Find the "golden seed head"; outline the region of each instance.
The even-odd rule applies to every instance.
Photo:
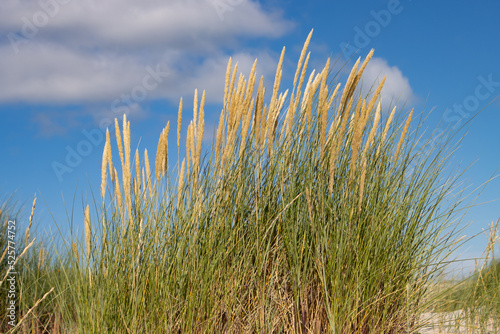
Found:
[[[372,98],[368,104],[367,109],[367,113],[370,113],[374,106],[377,100],[380,95],[382,89],[384,85],[386,78],[386,76],[384,76],[377,88],[375,93]]]
[[[72,249],[75,256],[78,262],[80,261],[79,256],[78,248],[76,243],[72,243]]]
[[[120,214],[122,214],[123,207],[122,204],[122,198],[119,181],[117,171],[118,170],[114,169],[115,183],[114,182],[115,188],[116,201],[120,210]]]
[[[365,145],[365,152],[366,152],[374,139],[378,125],[380,119],[381,107],[381,103],[379,102],[377,106],[376,112],[374,118],[373,125],[369,135],[367,141]]]
[[[138,149],[136,149],[134,160],[135,160],[136,182],[136,190],[135,188],[136,196],[139,195],[140,191],[141,181],[141,176],[140,174],[141,170],[140,166],[139,153]]]
[[[357,73],[356,79],[358,82],[363,73],[367,65],[372,57],[374,53],[374,49],[371,49],[367,56],[366,57],[358,72]]]
[[[231,71],[232,58],[230,56],[228,63],[226,71],[225,83],[224,96],[223,103],[224,101],[224,106],[226,105],[228,98],[228,92],[230,79]]]
[[[122,141],[120,129],[118,123],[118,121],[115,117],[115,129],[117,144],[119,152],[119,154],[122,166],[124,166],[124,158]]]
[[[181,195],[183,187],[185,172],[185,159],[183,159],[179,175],[178,186],[178,200],[180,200]]]
[[[274,114],[276,113],[275,109],[277,102],[278,92],[281,80],[282,72],[282,67],[285,51],[285,47],[283,47],[279,61],[277,66],[274,84],[272,97],[270,103],[270,108],[269,112]],[[274,120],[274,115],[273,118]]]
[[[360,60],[360,58],[358,58],[350,73],[345,86],[344,89],[343,93],[341,97],[340,104],[345,105],[349,97],[351,96],[352,92],[352,88],[351,86],[354,81],[354,79],[357,74],[357,70]]]
[[[181,97],[179,105],[178,116],[177,139],[177,143],[178,149],[180,146],[181,126],[182,118],[182,113],[183,101]]]
[[[391,124],[395,114],[396,109],[396,105],[392,110],[386,123],[381,140],[381,144],[383,143],[389,130]]]
[[[196,129],[197,124],[198,110],[198,92],[196,88],[194,94],[193,114],[193,125],[194,135],[196,139],[197,127]]]
[[[219,162],[221,146],[221,142],[224,125],[225,125],[224,120],[224,110],[222,110],[220,115],[219,122],[216,134],[216,162]]]
[[[298,63],[296,71],[294,78],[293,86],[295,87],[302,64],[305,54],[307,50],[312,36],[313,30],[311,30],[307,37],[301,52]]]
[[[396,152],[394,156],[394,161],[398,161],[397,160],[399,154],[404,140],[410,124],[414,110],[415,109],[412,109],[407,119],[401,135],[400,139],[398,143]]]
[[[147,186],[149,191],[150,197],[151,199],[152,197],[152,190],[151,177],[151,173],[149,160],[147,148],[146,150],[145,148],[144,155],[145,164],[146,172]]]
[[[198,132],[197,136],[196,153],[195,158],[196,160],[195,165],[196,163],[195,170],[198,171],[199,167],[201,151],[201,147],[204,133],[204,111],[205,95],[205,91],[203,91],[202,98],[200,105],[200,113],[198,123]]]
[[[156,159],[155,164],[155,175],[158,180],[163,177],[167,169],[168,157],[168,144],[169,124],[168,120],[166,127],[162,131],[159,137]]]
[[[191,121],[188,127],[187,133],[186,144],[186,152],[187,166],[189,172],[190,166],[190,162],[191,150],[193,139],[192,121]]]
[[[85,212],[85,220],[84,218],[85,224],[85,244],[88,258],[89,256],[90,258],[91,248],[91,229],[90,212],[89,205],[87,205]]]
[[[392,110],[385,125],[381,138],[379,145],[378,145],[376,154],[379,155],[380,151],[383,146],[384,142],[388,132],[396,111],[396,105]]]
[[[113,181],[113,168],[112,157],[111,144],[109,130],[110,129],[106,129],[106,141],[108,144],[107,148],[108,150],[107,155],[109,170],[111,181]]]
[[[107,175],[107,166],[108,160],[107,156],[108,152],[108,145],[110,144],[106,140],[103,152],[102,160],[101,173],[101,197],[104,203],[106,187]]]

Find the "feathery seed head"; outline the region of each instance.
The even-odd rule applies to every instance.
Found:
[[[124,166],[124,158],[122,140],[120,130],[118,123],[118,121],[115,117],[115,131],[118,149],[119,150],[119,154],[122,166]]]
[[[198,108],[198,92],[196,88],[194,94],[193,113],[193,126],[194,136],[196,139],[197,130],[196,125],[197,127]]]
[[[179,105],[178,114],[177,134],[177,143],[178,149],[180,146],[180,139],[181,131],[182,113],[183,102],[182,97],[181,97]]]
[[[293,87],[295,87],[298,77],[300,69],[301,69],[303,60],[306,52],[307,50],[312,36],[313,30],[311,30],[307,37],[301,52],[298,63],[296,71],[294,78]]]
[[[221,142],[222,134],[224,126],[224,110],[222,110],[219,118],[219,122],[216,134],[216,147],[215,145],[216,151],[216,162],[219,162],[221,146]]]
[[[101,173],[101,197],[104,204],[106,186],[107,176],[107,170],[108,156],[107,158],[108,152],[108,148],[109,142],[106,140],[103,152],[102,160]]]
[[[110,138],[109,129],[106,129],[106,139],[108,152],[107,153],[107,158],[108,162],[109,170],[111,181],[113,181],[113,176],[114,178],[113,171],[113,165],[112,158],[111,143]]]
[[[90,257],[91,249],[91,229],[90,212],[89,205],[87,205],[85,212],[85,218],[84,216],[85,226],[85,244],[87,253],[87,257]]]
[[[394,156],[394,161],[397,161],[402,145],[408,130],[409,126],[411,122],[412,117],[414,110],[415,109],[412,109],[407,119],[401,135],[400,139],[398,143],[396,152]]]

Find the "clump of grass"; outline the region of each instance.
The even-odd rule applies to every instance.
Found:
[[[364,96],[359,86],[363,72],[373,52],[362,62],[359,58],[344,85],[329,82],[330,59],[321,71],[307,74],[309,36],[300,57],[291,91],[280,92],[284,48],[280,58],[269,103],[261,77],[256,91],[256,62],[247,80],[229,60],[226,76],[224,101],[214,144],[202,155],[205,92],[199,102],[195,91],[193,115],[186,134],[186,154],[179,169],[170,171],[167,158],[169,122],[160,135],[153,174],[150,169],[147,151],[130,159],[130,125],[124,116],[122,130],[115,122],[116,140],[122,168],[122,179],[112,165],[111,141],[107,134],[103,157],[101,192],[102,202],[85,214],[88,258],[74,258],[65,271],[68,281],[66,321],[82,332],[280,332],[391,333],[414,332],[421,326],[419,315],[426,307],[427,284],[439,268],[438,264],[451,243],[441,235],[458,206],[447,206],[445,200],[455,179],[440,179],[448,157],[445,151],[426,153],[425,146],[417,150],[418,126],[412,128],[413,109],[402,123],[394,107],[387,120],[379,102],[384,79],[370,97]],[[180,124],[183,118],[181,99],[178,113],[177,146],[180,151]]]
[[[114,333],[204,332],[385,333],[416,332],[423,324],[420,314],[428,308],[427,292],[430,280],[437,274],[453,240],[444,233],[460,203],[446,201],[456,179],[442,179],[449,153],[445,150],[427,150],[426,143],[419,145],[419,124],[413,125],[414,113],[392,108],[388,116],[379,101],[385,79],[367,96],[360,87],[363,72],[373,54],[373,49],[363,61],[358,59],[344,84],[329,80],[331,69],[329,58],[324,69],[309,71],[308,35],[299,59],[291,90],[280,91],[285,48],[281,53],[273,86],[267,96],[262,77],[257,81],[255,61],[247,80],[229,60],[226,75],[223,105],[214,142],[208,150],[203,151],[205,92],[193,99],[193,115],[185,135],[181,136],[181,123],[186,119],[185,104],[181,98],[177,118],[178,168],[171,169],[168,159],[169,121],[161,133],[152,171],[148,151],[131,155],[130,124],[124,115],[122,125],[115,119],[116,146],[107,130],[102,159],[100,199],[83,210],[84,232],[80,239],[71,239],[56,261],[44,261],[42,247],[36,254],[44,276],[29,280],[46,284],[30,300],[40,300],[54,286],[57,297],[46,306],[53,316],[42,324],[49,332]],[[114,166],[112,147],[116,147],[121,165],[121,176]],[[181,162],[181,138],[185,138],[186,150]],[[36,267],[33,256],[26,270]],[[39,329],[39,325],[30,325],[24,331]]]

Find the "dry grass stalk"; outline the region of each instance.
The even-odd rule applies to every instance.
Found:
[[[251,110],[251,105],[253,105],[252,98],[253,100],[253,94],[255,87],[256,75],[256,71],[257,59],[256,59],[253,64],[250,74],[248,83],[245,96],[245,100],[243,104],[243,111],[246,115],[247,111]],[[242,116],[244,116],[243,113]]]
[[[197,136],[197,127],[198,109],[198,92],[196,88],[194,94],[193,113],[193,124],[194,138],[198,137]]]
[[[86,206],[86,207],[84,219],[85,227],[85,245],[88,259],[89,257],[90,259],[91,251],[91,227],[90,212],[89,205]]]
[[[368,152],[368,150],[375,137],[376,132],[377,130],[378,124],[380,120],[381,108],[381,104],[379,101],[374,118],[373,125],[367,140],[364,148],[364,152]]]
[[[298,64],[294,78],[293,86],[295,86],[297,81],[300,69],[301,68],[304,57],[309,45],[313,32],[313,30],[311,30],[307,37],[301,52],[299,59]]]
[[[107,147],[108,152],[107,153],[107,161],[109,168],[109,169],[110,176],[112,183],[114,179],[113,170],[112,154],[111,147],[111,142],[110,138],[109,129],[106,129],[106,142],[108,142],[109,143]]]
[[[191,161],[194,167],[196,154],[195,146],[196,134],[195,136],[194,124],[192,124],[191,129],[191,136],[190,147]]]
[[[328,73],[330,64],[330,58],[328,58],[325,66],[321,74],[322,76],[320,88],[319,92],[318,107],[318,116],[320,120],[320,140],[322,156],[324,155],[324,152],[326,141],[327,117],[328,115],[327,105],[328,91],[328,87],[326,86],[328,77]]]
[[[182,196],[182,190],[184,185],[185,169],[185,159],[183,159],[179,175],[178,186],[178,195],[177,193],[178,198],[177,203],[177,207],[179,207],[180,200]]]
[[[261,131],[263,114],[264,97],[263,82],[263,76],[261,76],[257,92],[255,107],[253,122],[252,131],[254,134],[254,139],[253,143],[256,148],[259,146],[260,142]]]
[[[329,132],[327,137],[326,142],[332,138],[333,134],[333,132],[337,129],[340,122],[340,113],[337,113],[337,114],[332,124],[331,124]],[[327,115],[333,103],[333,101],[337,94],[339,89],[340,89],[340,82],[335,88],[333,93],[331,95],[326,105],[326,111]]]
[[[105,146],[104,147],[102,159],[101,174],[101,197],[104,204],[106,187],[107,175],[107,170],[108,156],[107,158],[108,152],[108,145],[110,145],[110,144],[106,138]]]
[[[167,169],[168,159],[168,141],[169,129],[170,125],[168,120],[166,127],[162,131],[160,135],[158,143],[156,159],[155,164],[155,175],[158,181],[159,180],[164,177],[165,173]]]
[[[115,191],[116,201],[120,210],[120,214],[123,215],[123,211],[122,198],[120,187],[117,170],[115,169],[114,168],[115,181],[114,186],[115,184]]]
[[[181,129],[182,118],[182,114],[183,102],[182,97],[181,97],[179,105],[178,114],[177,133],[177,145],[179,149],[180,147]]]
[[[221,146],[221,141],[222,137],[223,129],[225,125],[224,120],[224,110],[222,110],[220,115],[219,120],[218,126],[216,134],[216,143],[215,147],[216,151],[215,156],[216,162],[219,163]]]
[[[142,180],[143,198],[143,199],[146,203],[147,199],[147,186],[148,188],[147,182],[146,175],[144,167],[141,168]]]
[[[278,93],[281,81],[282,71],[282,67],[285,51],[285,47],[283,47],[279,61],[277,66],[273,88],[273,92],[269,107],[269,112],[271,116],[270,120],[274,121],[277,112],[276,110],[276,106],[278,102],[277,97],[278,99]],[[270,138],[272,137],[271,135]]]
[[[249,129],[251,123],[252,113],[251,109],[249,108],[246,113],[245,117],[243,121],[241,136],[241,140],[240,144],[239,155],[241,157],[244,151],[247,136]],[[253,98],[250,104],[251,106],[254,102]]]
[[[296,110],[299,104],[299,102],[302,96],[302,88],[305,77],[305,74],[307,70],[310,58],[310,52],[309,52],[304,63],[299,81],[299,83],[297,87],[297,94],[295,102],[294,110],[296,113]]]
[[[293,109],[293,105],[294,105],[293,101],[295,100],[294,92],[292,90],[290,101],[290,105],[286,113],[284,123],[281,128],[280,138],[280,142],[282,139],[286,129],[286,134],[290,133],[289,132],[289,124],[291,125],[290,119],[293,120],[293,116],[292,115],[294,114]]]
[[[186,148],[187,170],[188,174],[189,174],[191,159],[190,161],[191,153],[191,149],[193,141],[193,134],[192,125],[192,121],[191,121],[188,127],[187,133],[186,144]]]
[[[35,208],[36,204],[36,198],[37,200],[36,193],[35,193],[34,197],[34,201],[33,201],[31,213],[29,219],[29,225],[25,232],[24,246],[28,244],[28,240],[30,236],[30,230],[32,225],[34,213]]]
[[[350,179],[352,183],[355,176],[356,166],[359,150],[361,144],[362,136],[365,125],[365,119],[363,119],[363,108],[358,108],[355,117],[353,129],[353,135],[351,148],[352,152],[350,166]]]
[[[234,86],[236,76],[238,67],[238,63],[236,63],[234,67],[233,72],[231,76],[231,80],[229,85],[228,88],[229,89],[228,94],[224,102],[225,104],[226,114],[229,120],[231,105],[231,104],[233,100],[233,96]]]
[[[130,222],[132,222],[132,211],[131,188],[131,170],[130,147],[130,122],[127,122],[126,114],[124,114],[123,119],[123,143],[125,164],[122,166],[123,178],[123,184],[125,200],[126,205],[129,216]]]
[[[315,70],[312,70],[309,77],[308,82],[307,82],[304,90],[304,94],[302,96],[301,111],[303,115],[307,114],[307,110],[308,102],[309,98],[315,73]],[[305,122],[302,125],[303,128],[305,124]],[[304,117],[304,122],[305,118],[306,117]]]
[[[139,152],[137,147],[134,158],[135,162],[135,168],[136,176],[135,180],[136,180],[134,188],[134,190],[136,198],[137,199],[139,197],[141,190],[141,169],[140,165]],[[136,204],[138,205],[138,201],[136,200]]]
[[[118,121],[115,117],[115,129],[117,144],[120,158],[122,166],[124,166],[124,158],[122,140],[119,125],[118,126]]]
[[[11,329],[13,330],[19,328],[24,322],[25,320],[34,309],[54,290],[54,287],[52,287],[49,291],[42,296],[33,306],[33,307],[28,310],[23,316],[20,321],[16,324],[16,326]]]
[[[319,85],[321,81],[321,73],[318,73],[315,78],[312,84],[311,89],[309,93],[309,98],[307,104],[307,108],[306,114],[308,125],[308,139],[310,138],[310,134],[312,129],[312,107],[314,95],[315,95]]]
[[[366,118],[373,108],[376,102],[380,95],[382,89],[385,83],[386,77],[387,76],[384,76],[377,88],[373,96],[368,104],[368,105],[364,114],[363,117]]]
[[[351,71],[347,80],[343,93],[341,97],[340,104],[345,106],[347,102],[352,95],[352,93],[351,86],[357,74],[357,69],[359,65],[360,59],[359,57],[351,70]]]
[[[366,57],[357,74],[357,80],[359,83],[359,80],[363,73],[367,65],[371,59],[374,53],[374,49],[372,48]]]
[[[342,109],[344,111],[341,118],[341,122],[336,139],[331,141],[331,147],[329,167],[329,190],[331,195],[333,190],[333,186],[335,169],[335,162],[338,151],[341,147],[349,116],[349,111],[352,105],[352,98],[348,107],[349,108],[344,109],[342,104],[339,105],[337,113],[341,114]]]
[[[414,110],[415,109],[412,109],[406,121],[404,128],[397,146],[396,152],[394,156],[394,161],[397,161],[402,145],[409,127],[412,117]]]
[[[199,170],[200,164],[201,149],[204,132],[204,113],[205,95],[205,91],[203,91],[202,98],[200,105],[200,112],[198,124],[198,132],[197,137],[196,154],[195,170],[198,174]]]
[[[78,263],[80,261],[78,248],[76,243],[72,243],[72,249]]]
[[[379,101],[374,118],[373,125],[367,140],[364,147],[362,161],[362,166],[359,189],[358,210],[361,210],[361,208],[363,197],[367,165],[367,155],[369,151],[370,146],[374,139],[377,129],[380,118],[381,108],[381,104]]]
[[[152,191],[151,174],[149,159],[147,149],[145,149],[144,154],[145,166],[146,170],[146,174],[147,186],[150,196],[151,199],[153,195]]]
[[[37,238],[33,238],[31,242],[27,245],[24,248],[20,255],[18,256],[17,257],[12,265],[9,265],[7,270],[2,280],[0,280],[0,287],[6,279],[11,271],[16,265],[20,259],[24,256],[33,245],[36,239]]]
[[[231,73],[232,59],[230,56],[228,63],[226,71],[225,81],[224,96],[224,100],[223,98],[224,104],[225,106],[228,98],[228,92],[230,79]]]
[[[259,148],[262,152],[264,149],[264,147],[266,140],[268,128],[267,127],[268,122],[267,121],[269,114],[267,105],[264,105],[262,112],[261,120],[260,135],[259,134],[260,140],[260,146]]]
[[[396,111],[396,105],[392,110],[389,116],[383,131],[381,138],[380,143],[377,149],[377,156],[384,142],[388,132]]]

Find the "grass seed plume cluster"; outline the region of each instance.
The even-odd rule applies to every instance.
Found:
[[[187,130],[185,157],[177,170],[178,178],[171,181],[168,166],[168,122],[160,136],[152,175],[147,150],[131,159],[130,124],[124,116],[122,129],[115,123],[116,143],[122,167],[122,178],[113,167],[110,139],[108,133],[103,156],[101,194],[102,202],[92,226],[88,217],[85,225],[88,274],[80,278],[88,281],[88,289],[81,289],[82,307],[77,311],[78,321],[94,329],[164,330],[185,332],[228,331],[298,332],[335,330],[340,333],[381,331],[396,333],[415,326],[426,283],[433,271],[425,271],[441,250],[438,235],[443,226],[437,210],[451,185],[438,179],[441,162],[417,164],[417,169],[409,173],[409,167],[418,157],[411,147],[409,132],[413,110],[402,124],[395,122],[395,107],[384,123],[379,99],[385,79],[375,89],[371,97],[364,97],[358,87],[373,51],[362,61],[358,59],[351,71],[345,85],[330,82],[330,59],[321,71],[307,73],[310,55],[307,51],[309,36],[300,56],[291,91],[280,92],[284,48],[279,61],[269,104],[266,100],[262,77],[257,81],[255,62],[248,78],[238,73],[238,66],[228,62],[224,94],[224,104],[212,149],[202,156],[205,92],[199,101],[195,90],[193,116]],[[183,106],[180,101],[177,126],[177,147],[179,151]]]

